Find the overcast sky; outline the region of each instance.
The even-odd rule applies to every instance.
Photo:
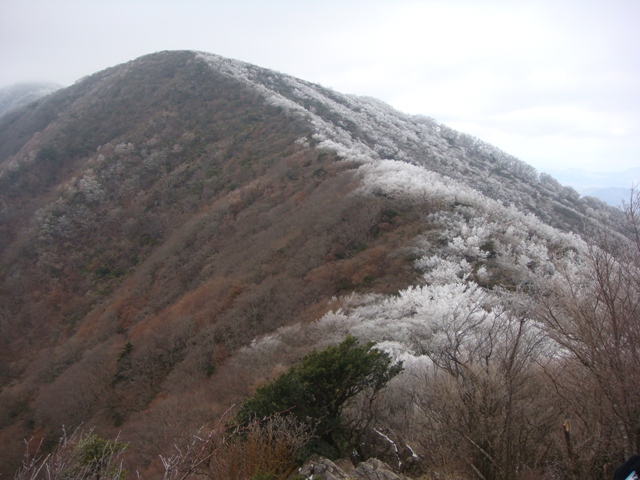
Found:
[[[24,81],[43,80],[69,85],[86,75],[155,51],[185,49],[211,52],[281,71],[343,92],[377,97],[404,112],[429,116],[460,131],[470,133],[514,155],[544,172],[573,168],[591,171],[621,171],[640,166],[640,0],[448,0],[444,1],[306,0],[255,1],[241,0],[0,0],[0,87]]]

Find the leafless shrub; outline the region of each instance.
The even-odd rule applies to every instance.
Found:
[[[275,480],[288,478],[296,466],[296,452],[310,440],[312,430],[308,425],[299,423],[292,417],[276,415],[262,421],[252,423],[246,427],[229,429],[221,421],[205,435],[203,429],[198,430],[185,445],[175,446],[176,452],[167,457],[160,456],[165,470],[164,480],[182,480],[188,478],[199,478],[217,480],[254,478],[258,475]]]
[[[127,447],[117,439],[113,441],[103,439],[95,434],[91,430],[87,433],[77,429],[70,435],[64,428],[57,446],[52,453],[45,454],[41,440],[35,447],[35,451],[31,453],[33,440],[26,441],[26,452],[21,466],[14,476],[14,480],[63,480],[86,480],[90,479],[113,480],[121,480],[125,474],[120,457]]]
[[[572,478],[602,478],[608,476],[613,464],[622,461],[640,448],[640,403],[638,366],[640,362],[640,238],[640,191],[632,189],[630,200],[623,208],[626,219],[627,237],[617,235],[613,232],[601,230],[594,232],[591,245],[580,256],[581,263],[563,263],[562,258],[556,260],[558,274],[538,300],[536,315],[552,338],[562,347],[563,355],[547,368],[547,374],[553,382],[558,397],[571,422],[571,443],[567,443],[567,462]]]

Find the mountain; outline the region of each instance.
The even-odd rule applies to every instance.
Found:
[[[631,194],[631,188],[611,187],[606,188],[601,188],[585,189],[582,194],[595,197],[605,202],[610,205],[620,207],[625,202],[629,202]]]
[[[625,422],[603,425],[609,410],[577,415],[578,384],[587,403],[597,394],[569,353],[541,305],[558,301],[550,310],[563,312],[558,294],[594,288],[588,255],[595,232],[603,231],[625,243],[627,228],[624,213],[594,198],[586,198],[507,153],[425,117],[402,114],[376,99],[347,95],[280,73],[206,52],[160,52],[99,72],[0,117],[0,440],[2,474],[12,475],[23,454],[22,438],[34,438],[50,449],[60,436],[60,427],[83,426],[104,437],[119,436],[131,445],[126,455],[127,468],[151,478],[162,477],[162,461],[203,425],[215,425],[230,408],[312,350],[339,342],[347,333],[378,346],[404,362],[405,370],[387,394],[344,413],[376,429],[361,430],[360,455],[390,454],[388,439],[420,453],[431,471],[484,472],[485,478],[513,478],[521,470],[537,476],[571,467],[558,427],[568,414],[583,420],[575,432],[585,444],[583,468],[602,468],[602,455],[616,456],[626,448],[623,441],[604,447],[598,442]],[[357,412],[371,414],[366,423]]]
[[[51,93],[61,87],[60,85],[48,83],[23,83],[0,88],[0,117],[7,112],[25,105]]]
[[[552,176],[564,185],[567,185],[575,189],[582,195],[595,197],[615,207],[620,207],[622,199],[628,202],[630,195],[630,188],[640,182],[640,168],[636,168],[626,170],[622,172],[591,172],[575,169],[560,171],[548,171]]]

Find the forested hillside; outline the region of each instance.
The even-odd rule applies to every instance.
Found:
[[[352,338],[403,366],[379,384],[368,383],[312,426],[288,412],[303,405],[288,406],[269,427],[307,438],[330,418],[341,424],[339,440],[332,429],[329,456],[380,457],[413,478],[550,479],[603,479],[629,454],[640,449],[640,396],[637,367],[640,362],[640,237],[638,231],[640,197],[634,196],[624,212],[575,192],[499,149],[426,118],[405,115],[374,99],[349,96],[282,74],[208,53],[161,52],[100,72],[0,117],[0,474],[11,478],[24,457],[26,439],[46,453],[56,447],[64,425],[68,433],[78,427],[129,446],[119,455],[129,478],[229,478],[233,451],[248,459],[251,439],[282,438],[259,428],[223,448],[225,430],[219,422],[232,421],[246,397],[296,379],[329,361],[313,353]],[[246,467],[236,478],[283,478],[305,451],[298,444],[286,467]],[[194,451],[210,452],[208,463],[192,469]]]

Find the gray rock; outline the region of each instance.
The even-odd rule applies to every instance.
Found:
[[[389,466],[377,459],[371,459],[361,463],[349,474],[339,467],[332,461],[318,455],[314,455],[307,460],[297,473],[292,476],[291,479],[320,480],[408,480],[407,477],[394,473]]]
[[[352,478],[358,480],[407,480],[407,477],[394,473],[388,465],[377,459],[373,458],[359,464],[351,475]]]
[[[313,455],[302,466],[297,473],[298,477],[294,476],[291,478],[299,478],[301,477],[307,480],[348,480],[349,476],[332,461],[317,455]]]

